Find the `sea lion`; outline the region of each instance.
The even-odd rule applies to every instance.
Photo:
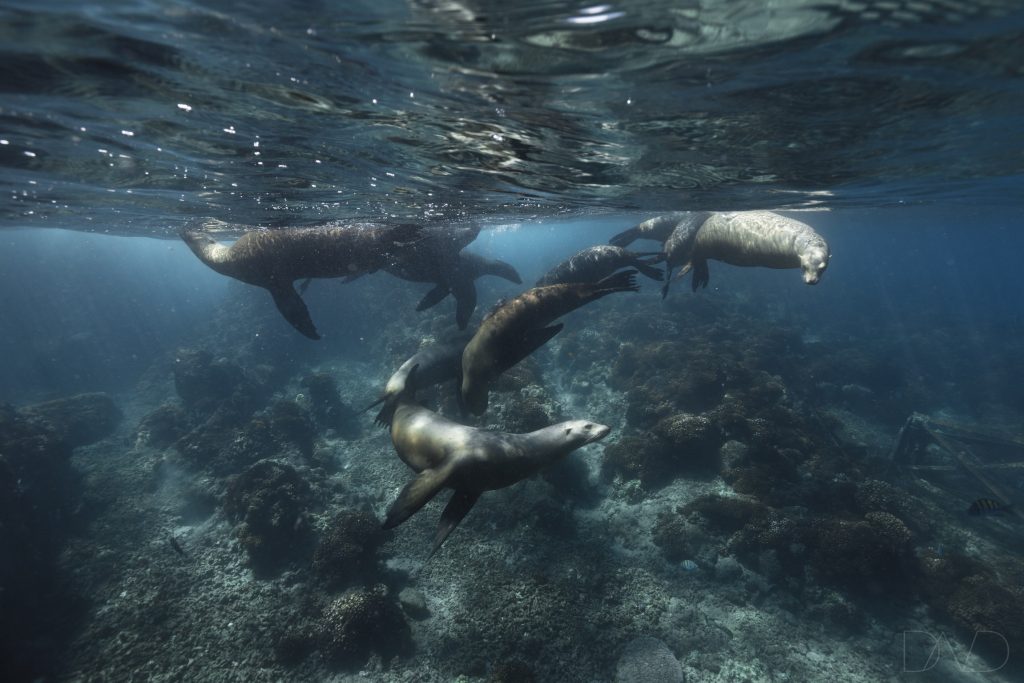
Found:
[[[436,282],[436,286],[426,293],[416,307],[416,311],[423,311],[439,303],[450,294],[454,296],[456,303],[456,323],[460,329],[465,329],[476,307],[477,299],[475,280],[485,275],[497,276],[516,284],[522,283],[521,277],[512,265],[500,260],[486,258],[475,253],[463,251],[458,254],[458,261],[446,270],[440,270],[433,279],[416,281]]]
[[[828,265],[831,252],[826,241],[807,224],[769,211],[744,211],[740,212],[715,212],[701,225],[692,238],[680,240],[678,247],[666,243],[667,260],[670,270],[673,265],[683,265],[677,279],[693,268],[692,290],[707,286],[709,280],[708,260],[712,259],[739,266],[757,266],[780,269],[799,268],[803,271],[803,279],[806,284],[817,284]],[[667,293],[668,281],[662,293]]]
[[[199,259],[216,272],[268,290],[280,312],[293,327],[310,339],[320,338],[303,301],[292,285],[298,279],[349,277],[378,270],[419,239],[423,227],[411,224],[388,225],[361,223],[333,223],[326,226],[280,230],[254,230],[245,233],[230,246],[221,244],[202,231],[185,229],[180,235]]]
[[[450,294],[454,296],[456,303],[456,321],[459,329],[465,329],[476,307],[477,299],[475,280],[484,275],[496,275],[520,285],[521,279],[513,266],[502,261],[488,259],[462,250],[479,234],[479,228],[460,228],[436,229],[415,249],[407,251],[387,266],[384,270],[395,276],[408,281],[435,284],[417,304],[416,311],[423,311],[437,304]]]
[[[532,288],[512,300],[499,304],[483,321],[463,352],[460,387],[461,403],[474,414],[480,415],[487,409],[489,382],[544,344],[562,329],[562,324],[547,326],[554,320],[586,304],[614,292],[639,291],[635,281],[636,270],[620,271],[596,283],[571,283]]]
[[[596,282],[622,268],[634,268],[647,277],[660,281],[663,273],[651,265],[664,260],[664,252],[637,253],[613,245],[595,245],[582,250],[553,268],[537,281],[536,286],[544,286],[563,283]]]
[[[620,247],[625,247],[638,239],[646,239],[664,242],[680,223],[699,224],[703,223],[710,214],[709,212],[697,211],[678,211],[665,214],[646,220],[635,226],[614,236],[609,240],[609,244]]]
[[[604,438],[610,431],[610,427],[585,420],[566,421],[524,434],[489,431],[462,425],[415,404],[411,390],[416,372],[414,368],[390,420],[391,437],[398,456],[419,475],[406,485],[388,510],[382,527],[389,529],[399,525],[419,510],[445,487],[455,490],[441,515],[430,555],[434,554],[471,509],[483,492],[507,487],[534,474],[583,446]]]
[[[382,403],[384,404],[375,419],[376,424],[387,426],[399,395],[408,390],[414,394],[416,390],[444,382],[456,378],[461,367],[462,354],[466,344],[473,334],[469,332],[464,332],[446,341],[426,346],[400,365],[387,382],[384,391],[380,397],[364,409],[364,411]],[[411,384],[413,373],[415,377],[415,385]]]

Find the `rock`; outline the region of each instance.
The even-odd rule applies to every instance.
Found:
[[[658,639],[644,636],[631,641],[626,647],[616,666],[615,683],[683,683],[684,679],[681,664],[665,643]]]
[[[359,590],[345,594],[335,600],[325,609],[316,629],[317,642],[321,653],[326,660],[337,667],[359,666],[364,663],[374,651],[384,657],[407,654],[412,650],[412,644],[410,630],[398,606],[384,595],[383,590]]]
[[[67,398],[59,399],[29,406],[21,411],[26,417],[43,420],[51,432],[68,443],[72,447],[85,446],[99,441],[112,433],[122,418],[122,414],[109,395],[102,393],[86,393]]]
[[[427,607],[425,597],[422,592],[415,588],[405,587],[399,594],[398,599],[404,611],[411,617],[415,619],[423,619],[430,615]]]
[[[372,580],[377,569],[376,551],[385,538],[385,534],[376,518],[366,512],[347,510],[336,515],[322,536],[313,556],[313,571],[332,588],[343,587],[358,579]]]

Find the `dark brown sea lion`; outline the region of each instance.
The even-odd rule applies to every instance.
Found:
[[[521,279],[513,266],[502,261],[489,259],[463,250],[479,234],[479,228],[434,228],[415,250],[409,250],[385,268],[387,272],[402,279],[415,282],[431,283],[435,285],[418,303],[416,310],[423,311],[439,303],[451,293],[456,301],[456,321],[459,329],[465,329],[476,307],[477,299],[475,280],[485,275],[495,275],[520,285]]]
[[[437,284],[421,300],[416,307],[416,311],[423,311],[437,304],[450,294],[456,299],[456,323],[460,329],[465,329],[476,307],[477,299],[475,280],[486,275],[496,276],[520,285],[522,280],[515,268],[504,261],[486,258],[474,253],[463,251],[458,256],[457,262],[446,270],[438,272],[437,276],[428,280],[416,280],[423,282],[433,282]]]
[[[636,270],[618,272],[596,283],[572,283],[533,288],[495,308],[483,321],[463,353],[460,393],[462,404],[478,416],[486,410],[489,386],[492,380],[526,357],[549,340],[562,329],[562,324],[547,326],[554,320],[588,303],[611,293],[638,290],[635,280]]]
[[[292,284],[299,279],[350,277],[378,270],[419,239],[422,226],[409,224],[393,225],[347,223],[305,228],[248,231],[229,246],[218,243],[209,234],[196,230],[186,230],[181,233],[182,238],[200,260],[217,272],[250,284],[265,288],[270,292],[278,309],[288,322],[302,334],[312,339],[320,338],[303,301]]]
[[[681,239],[675,240],[671,237],[665,244],[667,267],[683,266],[676,279],[693,269],[692,290],[706,286],[709,281],[708,259],[712,259],[739,266],[756,266],[780,269],[799,268],[803,271],[803,279],[806,284],[817,284],[830,261],[830,250],[826,241],[807,224],[770,211],[746,211],[742,212],[715,212],[692,234],[685,229],[681,231]],[[667,294],[668,280],[662,292]]]
[[[623,268],[634,268],[647,277],[660,281],[663,273],[651,265],[664,260],[663,252],[637,253],[613,245],[595,245],[582,250],[553,268],[537,281],[536,286],[543,286],[567,283],[596,282]]]
[[[534,474],[583,446],[604,438],[611,429],[607,426],[584,420],[562,422],[530,433],[516,434],[482,430],[456,423],[418,405],[408,388],[400,396],[390,422],[390,432],[397,455],[419,475],[406,485],[387,512],[384,528],[393,528],[413,515],[444,488],[455,489],[440,518],[431,552],[432,556],[468,513],[483,492],[507,487]]]
[[[472,332],[464,332],[448,340],[427,346],[402,363],[389,379],[380,398],[366,408],[366,411],[379,404],[384,403],[374,422],[383,426],[388,423],[398,397],[408,390],[414,394],[416,390],[457,378],[461,367],[462,354],[466,344],[472,336]],[[416,384],[410,383],[414,375]]]
[[[699,226],[710,216],[710,212],[696,211],[677,211],[657,216],[642,222],[635,226],[614,236],[609,240],[609,244],[620,247],[625,247],[638,239],[648,239],[664,243],[679,224]]]

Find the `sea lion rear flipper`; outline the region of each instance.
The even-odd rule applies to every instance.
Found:
[[[456,319],[457,325],[460,330],[464,330],[467,326],[470,318],[475,310],[477,302],[477,295],[473,278],[469,277],[462,277],[459,281],[455,282],[452,288],[452,293],[456,300]]]
[[[444,487],[450,467],[439,470],[435,469],[426,469],[404,487],[397,499],[393,502],[388,511],[383,525],[383,529],[390,529],[402,523],[424,506],[428,502]]]
[[[311,339],[317,340],[321,338],[313,323],[306,305],[290,283],[280,283],[268,290],[271,294],[278,309],[285,319],[296,329],[305,336]]]
[[[696,291],[699,287],[706,288],[710,277],[708,264],[706,259],[692,261],[693,269],[693,277],[691,283],[692,291]]]
[[[637,259],[632,265],[642,274],[651,279],[657,281],[661,281],[663,276],[662,271],[650,265],[659,261],[646,261]]]
[[[661,289],[661,296],[664,300],[667,296],[670,284],[673,280],[672,275],[672,265],[666,261],[665,275],[664,279],[664,283]]]
[[[439,521],[433,546],[428,559],[434,555],[450,534],[459,524],[473,507],[481,495],[479,492],[455,491],[445,508]]]
[[[596,283],[595,298],[598,298],[612,292],[627,291],[638,291],[639,287],[636,283],[635,276],[638,271],[630,269],[615,273],[600,280]]]
[[[637,227],[634,227],[615,235],[609,239],[609,244],[620,247],[626,247],[638,238],[639,234]]]
[[[493,260],[487,260],[485,263],[483,274],[491,275],[499,277],[516,284],[522,284],[521,276],[511,264],[500,260],[495,259]]]

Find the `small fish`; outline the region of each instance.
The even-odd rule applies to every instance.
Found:
[[[173,535],[169,535],[168,537],[170,545],[174,550],[177,553],[181,556],[185,557],[186,553],[176,537]]]
[[[697,563],[689,559],[685,559],[680,565],[683,570],[689,572],[693,572],[699,569]]]
[[[999,501],[987,498],[980,498],[972,502],[967,512],[972,515],[981,515],[1004,514],[1008,512],[1012,505],[1002,503]]]

